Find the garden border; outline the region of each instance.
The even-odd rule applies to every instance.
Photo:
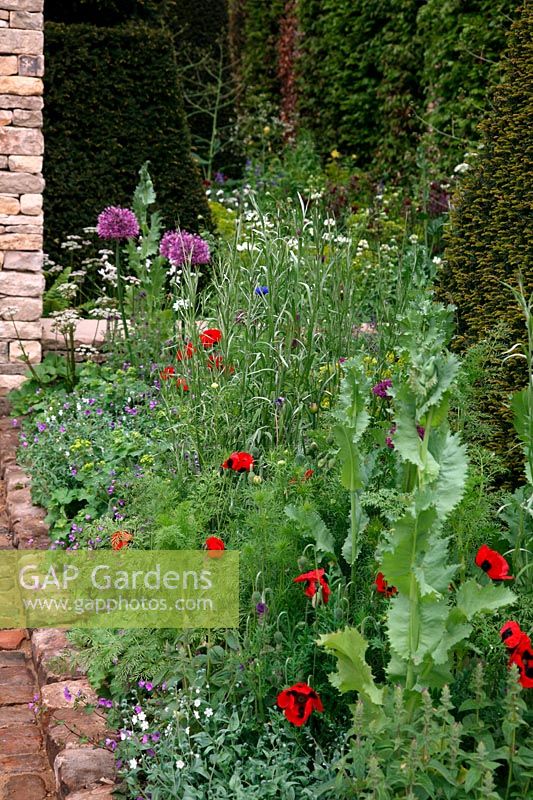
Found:
[[[84,675],[67,667],[70,646],[62,629],[37,629],[27,632],[23,630],[17,632],[21,641],[29,635],[33,665],[37,679],[43,712],[41,718],[46,752],[56,780],[56,790],[61,800],[113,800],[112,790],[115,785],[115,766],[113,752],[90,744],[111,734],[106,730],[104,718],[95,712],[88,714],[81,709],[73,708],[73,703],[64,696],[69,692],[74,698],[80,691],[88,702],[96,702],[96,696]],[[19,432],[7,416],[0,419],[0,478],[5,484],[8,532],[0,532],[0,548],[45,549],[49,546],[48,527],[44,521],[45,511],[31,503],[30,476],[15,463]]]

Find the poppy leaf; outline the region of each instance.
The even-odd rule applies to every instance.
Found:
[[[477,613],[493,611],[516,602],[516,595],[509,589],[505,586],[492,583],[482,586],[478,584],[475,580],[471,579],[462,584],[458,589],[456,593],[456,603],[457,607],[469,622]]]
[[[284,510],[287,517],[297,524],[305,537],[314,540],[317,551],[334,556],[335,552],[335,548],[333,536],[317,512],[305,505],[298,506],[288,505]]]
[[[356,628],[347,628],[343,630],[321,636],[317,643],[331,652],[337,659],[337,672],[329,675],[330,682],[343,693],[351,691],[358,691],[366,700],[375,705],[383,705],[383,690],[375,684],[370,667],[365,660],[365,655],[368,644]]]

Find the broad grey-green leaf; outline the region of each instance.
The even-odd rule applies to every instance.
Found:
[[[516,601],[516,595],[509,589],[505,586],[492,583],[482,586],[472,579],[460,585],[456,593],[456,606],[463,613],[465,618],[469,621],[478,613],[492,611],[513,603]]]
[[[383,551],[381,570],[389,584],[395,586],[399,592],[408,595],[410,590],[411,575],[414,567],[422,565],[423,558],[428,549],[428,540],[430,532],[437,519],[437,512],[433,506],[417,513],[410,508],[394,525]]]
[[[357,691],[372,703],[380,706],[383,701],[383,690],[376,685],[370,668],[365,659],[365,655],[368,644],[356,628],[347,628],[343,630],[321,636],[318,641],[319,645],[326,648],[337,657],[337,672],[329,675],[330,682],[342,692]]]
[[[355,530],[356,548],[355,553],[353,552],[352,539],[352,531],[350,527],[345,541],[342,548],[342,554],[347,563],[351,565],[355,561],[357,560],[361,547],[361,537],[368,523],[369,519],[365,512],[363,510],[358,498],[355,509]]]
[[[363,488],[363,479],[360,454],[356,444],[353,440],[352,429],[348,427],[340,425],[335,425],[332,432],[339,447],[339,455],[342,463],[341,472],[341,480],[344,487],[349,491],[354,491]]]

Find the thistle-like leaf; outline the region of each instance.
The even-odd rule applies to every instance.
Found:
[[[460,585],[456,593],[456,606],[462,613],[469,622],[477,613],[493,611],[516,602],[516,595],[509,589],[505,586],[492,583],[482,586],[473,579],[471,579]]]
[[[342,692],[357,691],[367,700],[376,705],[381,705],[383,701],[383,690],[376,685],[370,668],[365,659],[365,655],[368,644],[356,628],[346,628],[341,631],[321,636],[318,641],[319,645],[327,649],[337,657],[337,672],[329,675],[330,682]]]
[[[350,526],[347,536],[342,548],[342,554],[347,563],[351,565],[356,561],[360,551],[360,545],[362,539],[362,535],[369,521],[369,518],[363,510],[359,501],[356,506],[355,515],[355,520],[356,540],[359,544],[356,552],[352,553],[352,530]]]
[[[331,533],[317,512],[313,509],[305,505],[298,506],[292,505],[287,505],[284,510],[286,516],[297,524],[305,537],[313,540],[317,551],[329,556],[334,556],[335,552],[334,540]]]
[[[395,524],[384,547],[381,570],[390,585],[394,585],[402,594],[409,595],[410,589],[411,575],[415,567],[422,565],[425,554],[429,552],[429,534],[437,519],[437,512],[433,506],[418,513],[411,507]]]

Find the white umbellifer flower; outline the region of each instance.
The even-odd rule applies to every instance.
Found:
[[[332,227],[336,225],[336,222],[334,218],[328,218],[324,220],[324,226],[328,227]]]
[[[412,234],[409,236],[409,240],[412,244],[416,244],[418,242],[418,238],[419,238],[417,234]]]
[[[213,712],[214,713],[212,708],[206,708],[204,712],[205,716],[209,718],[209,717],[213,716]]]
[[[179,298],[174,302],[173,307],[174,311],[178,311],[180,309],[188,309],[190,306],[190,300],[186,298]]]
[[[19,310],[19,308],[14,306],[7,306],[1,313],[0,311],[0,315],[5,318],[9,318],[13,319],[18,314]]]
[[[129,767],[134,770],[137,769],[138,763],[136,758],[133,758],[129,760]]]
[[[454,170],[455,173],[460,174],[464,173],[470,169],[470,165],[466,162],[462,162],[455,167]]]
[[[183,760],[179,759],[176,762],[176,768],[179,770],[183,769],[185,767],[185,763]]]
[[[443,259],[437,256],[433,257],[432,261],[436,266],[440,266],[443,262]]]

